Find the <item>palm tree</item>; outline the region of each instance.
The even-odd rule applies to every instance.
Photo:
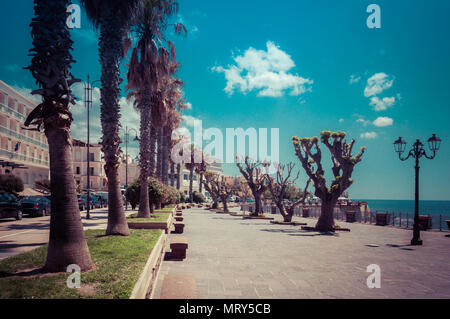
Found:
[[[127,236],[130,234],[126,219],[120,187],[120,183],[118,170],[120,165],[120,148],[121,140],[119,135],[120,123],[120,109],[119,100],[120,90],[119,86],[121,82],[120,73],[120,63],[126,53],[126,48],[129,44],[125,45],[124,40],[134,17],[139,14],[142,0],[81,0],[88,16],[100,31],[99,46],[99,53],[102,72],[101,79],[102,83],[101,96],[102,149],[105,160],[105,170],[108,181],[108,224],[106,234]]]
[[[167,19],[177,11],[179,5],[173,0],[148,0],[143,2],[143,11],[136,21],[133,31],[137,34],[138,38],[137,44],[132,53],[127,76],[128,80],[127,89],[131,91],[128,97],[135,97],[135,103],[141,114],[141,121],[140,125],[141,137],[140,152],[141,156],[140,171],[141,191],[138,217],[145,218],[150,216],[151,210],[148,196],[148,180],[154,169],[154,150],[155,142],[158,141],[158,154],[162,154],[163,141],[164,135],[162,131],[164,127],[155,124],[163,120],[163,112],[164,106],[161,96],[161,83],[165,83],[176,65],[175,58],[175,48],[171,42],[167,41],[170,52],[160,44],[165,40],[162,33],[167,26]],[[161,178],[162,162],[158,160],[157,177]],[[181,27],[176,25],[176,32]]]
[[[50,157],[51,194],[52,198],[51,203],[52,212],[50,224],[50,235],[45,270],[52,272],[65,272],[68,265],[77,264],[83,271],[91,269],[93,265],[85,238],[78,205],[76,188],[73,178],[72,151],[70,129],[73,119],[70,110],[70,104],[76,104],[70,88],[72,84],[80,81],[73,78],[70,69],[73,61],[71,53],[73,43],[70,37],[70,33],[66,25],[68,0],[34,0],[35,17],[31,21],[31,33],[34,48],[30,50],[32,58],[29,68],[40,89],[32,92],[42,96],[42,102],[30,114],[24,123],[26,127],[35,126],[37,130],[43,128],[48,141]]]

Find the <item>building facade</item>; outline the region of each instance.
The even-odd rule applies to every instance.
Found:
[[[105,163],[101,149],[101,145],[97,144],[90,144],[88,155],[88,144],[80,140],[72,139],[73,149],[73,171],[75,182],[81,191],[87,191],[88,187],[91,191],[107,191],[107,180],[104,168]],[[88,156],[90,161],[90,175],[89,173],[90,187],[88,186]]]
[[[0,174],[14,174],[22,179],[26,188],[34,188],[36,180],[49,179],[49,152],[47,140],[44,133],[24,129],[23,124],[30,113],[37,105],[4,82],[0,80],[0,164]],[[13,168],[14,167],[9,165],[21,165],[22,168]]]

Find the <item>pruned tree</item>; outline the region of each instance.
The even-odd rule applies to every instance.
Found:
[[[223,205],[223,211],[227,213],[228,212],[229,212],[227,199],[235,193],[235,189],[234,180],[235,179],[225,178],[225,176],[222,176],[216,180],[218,192]]]
[[[364,146],[359,153],[354,156],[352,155],[355,139],[348,143],[345,138],[347,133],[341,132],[322,131],[320,140],[328,149],[331,153],[332,171],[334,178],[329,188],[326,183],[325,174],[322,164],[322,154],[318,137],[306,138],[293,137],[293,142],[296,154],[302,165],[305,171],[314,184],[315,190],[315,195],[322,200],[321,215],[316,226],[317,230],[326,232],[330,231],[334,231],[334,220],[333,211],[338,199],[353,183],[352,175],[355,165],[361,161],[366,148]]]
[[[304,203],[308,194],[308,189],[311,179],[309,179],[304,190],[303,196],[295,202],[291,202],[287,203],[284,201],[288,188],[294,184],[298,180],[300,172],[298,172],[294,177],[293,173],[293,169],[295,168],[295,163],[290,163],[286,165],[278,165],[276,175],[276,179],[266,174],[266,178],[268,183],[268,188],[272,196],[272,198],[279,210],[281,215],[283,216],[284,222],[291,223],[294,213],[296,207]]]
[[[218,179],[219,181],[219,175],[215,173],[211,172],[204,171],[203,174],[205,178],[205,180],[203,181],[206,191],[208,191],[213,201],[213,209],[217,209],[220,198],[220,193]]]
[[[245,179],[246,180],[255,200],[255,211],[251,214],[257,216],[263,213],[262,204],[262,196],[267,189],[266,180],[265,168],[265,164],[258,161],[251,160],[248,156],[246,156],[243,163],[241,159],[237,156],[237,166]]]

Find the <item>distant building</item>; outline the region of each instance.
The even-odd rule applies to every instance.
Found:
[[[139,164],[135,162],[131,156],[128,156],[128,185],[131,185],[135,180],[139,179],[140,175],[140,171]],[[121,187],[124,187],[126,184],[126,176],[127,166],[125,161],[124,161],[120,163],[119,171],[119,175]]]
[[[41,132],[26,130],[23,128],[23,124],[30,113],[36,106],[36,104],[2,81],[0,79],[0,174],[14,174],[22,179],[26,188],[33,188],[36,180],[49,179],[49,150],[47,140],[45,134]],[[13,168],[20,165],[23,168]]]
[[[101,144],[90,144],[89,151],[89,155],[88,152],[87,143],[79,140],[74,139],[72,140],[73,148],[73,170],[74,178],[76,183],[82,191],[86,191],[88,188],[88,155],[90,160],[90,189],[93,191],[107,191],[107,180],[104,168],[105,163],[101,149]]]

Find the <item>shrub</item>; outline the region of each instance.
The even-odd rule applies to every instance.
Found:
[[[126,198],[132,207],[133,211],[136,208],[139,203],[140,199],[140,188],[141,188],[139,180],[135,180],[131,185],[129,185],[125,193]]]
[[[178,190],[176,188],[168,186],[165,186],[165,194],[163,204],[165,205],[178,204],[180,200],[180,194]]]
[[[194,204],[195,203],[200,204],[205,202],[205,198],[203,194],[198,192],[194,192],[193,197]]]
[[[156,205],[164,202],[166,194],[166,187],[162,182],[157,179],[150,177],[149,180],[149,201],[151,205]]]
[[[22,179],[16,176],[8,174],[9,175],[0,175],[0,190],[15,194],[22,192],[24,189],[24,185]]]

